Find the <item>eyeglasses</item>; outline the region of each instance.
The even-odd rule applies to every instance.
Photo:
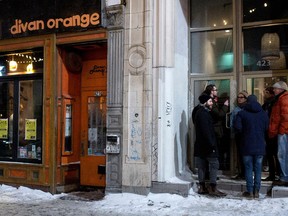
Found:
[[[241,98],[239,99],[246,98],[242,96],[238,96],[237,98]]]
[[[215,90],[211,90],[214,91],[219,91],[217,89],[213,89]]]

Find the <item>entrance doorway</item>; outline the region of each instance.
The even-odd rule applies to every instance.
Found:
[[[107,43],[103,41],[94,43],[84,44],[71,44],[59,47],[59,52],[63,63],[61,67],[61,89],[62,107],[66,107],[62,112],[62,121],[65,123],[61,125],[62,129],[59,133],[62,133],[62,137],[65,137],[62,142],[62,153],[61,162],[63,165],[79,163],[80,169],[80,186],[106,187],[106,158],[105,154],[106,142],[106,118],[107,76]],[[68,182],[70,174],[65,175],[65,182]]]
[[[221,120],[221,131],[222,131],[221,135],[218,139],[219,158],[220,170],[230,172],[230,171],[234,165],[232,160],[234,153],[233,145],[231,145],[230,132],[230,118],[229,111],[225,115]],[[199,104],[198,98],[208,85],[212,84],[216,85],[218,92],[218,104],[220,109],[224,105],[225,100],[230,98],[230,87],[231,79],[224,78],[222,79],[213,79],[209,80],[205,79],[201,80],[199,79],[195,80],[191,80],[191,85],[193,88],[194,101],[191,103],[195,105],[192,108],[192,109]],[[195,130],[192,130],[192,149],[195,150],[193,145],[195,138]],[[233,103],[232,99],[229,103]],[[190,156],[194,158],[193,155]],[[219,121],[220,123],[220,116]]]

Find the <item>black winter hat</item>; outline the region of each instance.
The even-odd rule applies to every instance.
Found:
[[[208,95],[204,94],[203,94],[199,96],[198,100],[199,100],[201,104],[204,104],[210,99],[212,98]]]

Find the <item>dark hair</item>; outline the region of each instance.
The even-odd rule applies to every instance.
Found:
[[[271,87],[266,87],[265,90],[266,91],[270,92],[268,93],[274,95],[274,91],[272,90],[275,88]]]
[[[212,91],[214,88],[215,87],[217,87],[213,84],[208,84],[210,85],[207,85],[203,93],[208,94],[206,95],[210,95]]]

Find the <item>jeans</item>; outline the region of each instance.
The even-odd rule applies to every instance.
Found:
[[[280,176],[280,180],[283,181],[288,182],[288,134],[286,134],[280,135],[279,133],[278,138],[278,158],[280,165],[281,171]]]
[[[261,155],[248,155],[250,156],[245,155],[244,157],[243,155],[243,161],[245,168],[245,172],[246,186],[247,192],[252,193],[253,193],[256,191],[260,191],[261,184],[261,180],[262,166],[263,156]],[[254,172],[254,177],[253,174],[253,170]]]
[[[218,158],[213,158],[209,157],[205,158],[195,157],[196,166],[198,169],[198,178],[199,182],[205,182],[206,163],[208,160],[209,166],[209,170],[210,184],[215,184],[216,186],[217,175],[219,167],[219,163]]]

